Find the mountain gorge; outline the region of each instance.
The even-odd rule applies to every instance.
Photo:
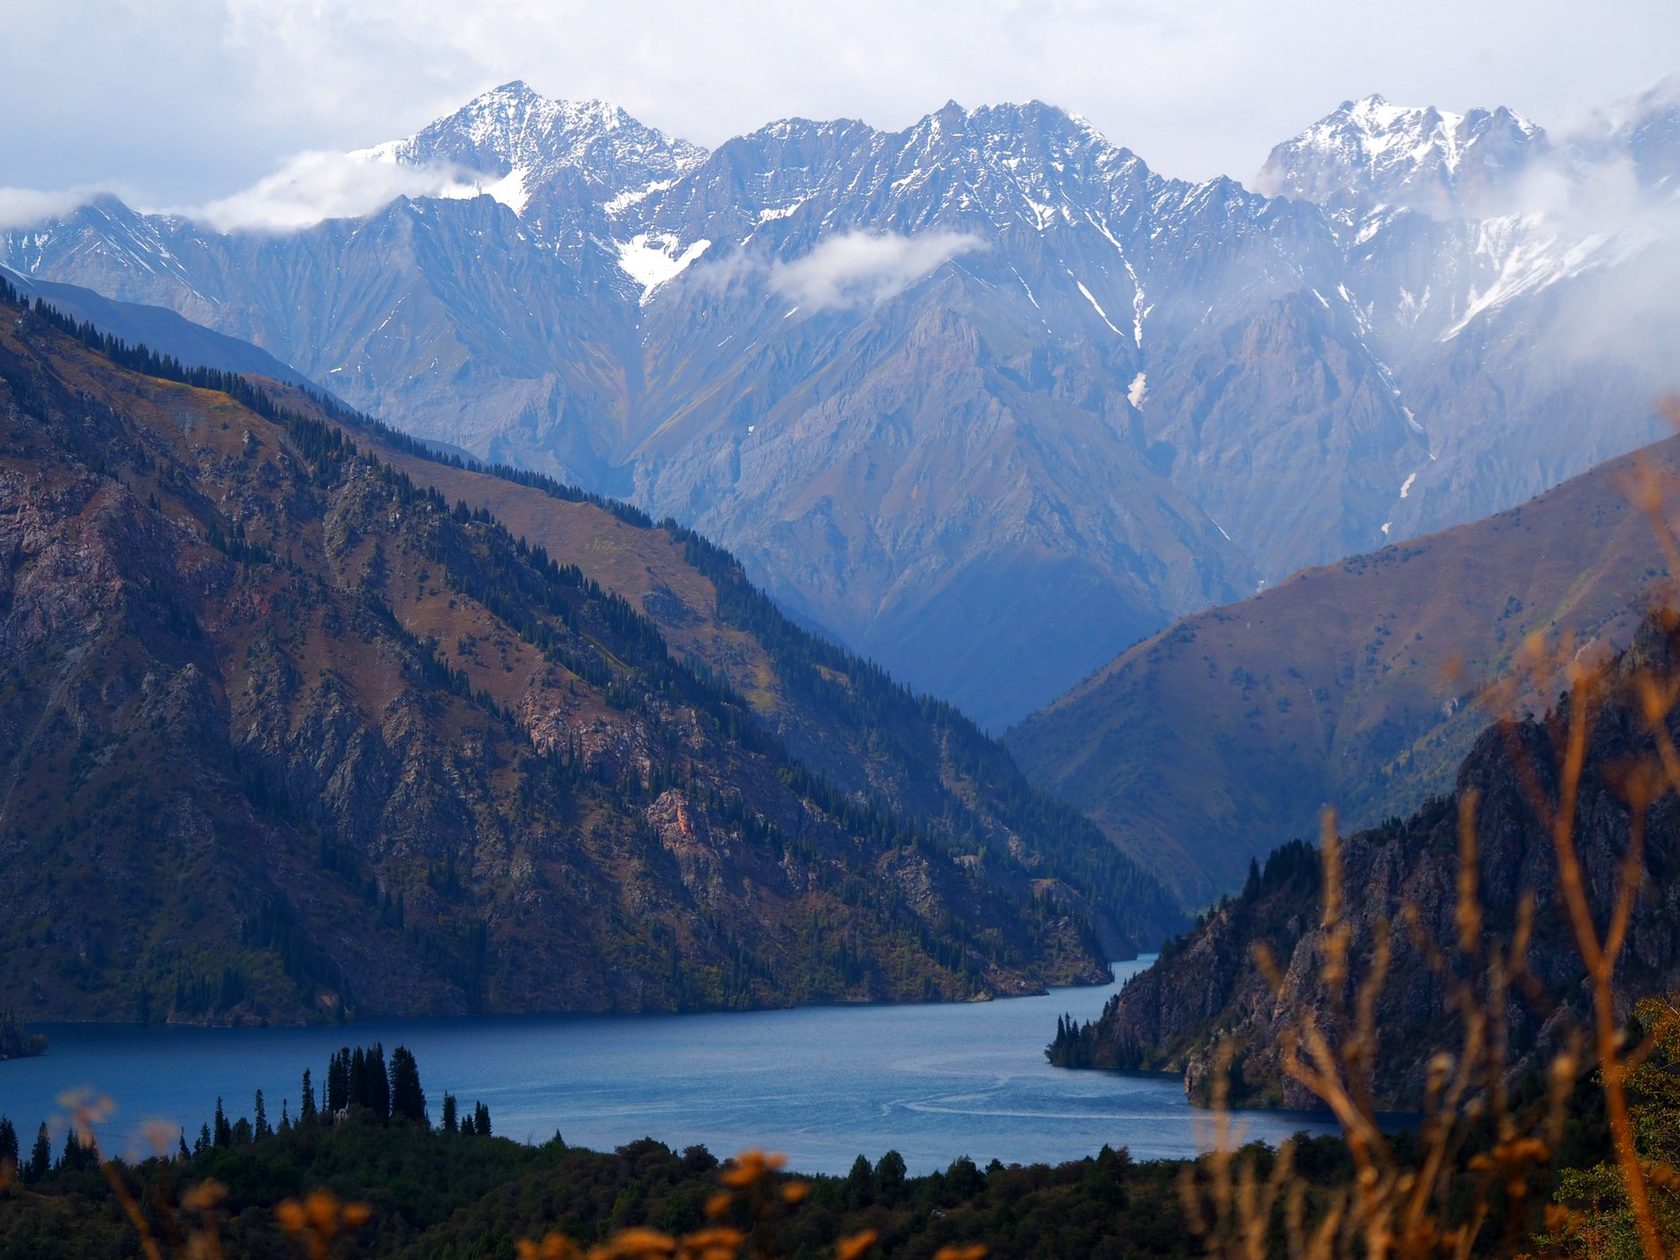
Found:
[[[1254,193],[1227,178],[1196,184],[1164,177],[1078,119],[1047,105],[941,108],[900,133],[852,121],[782,120],[706,152],[651,130],[609,104],[555,102],[514,83],[358,160],[437,171],[439,195],[399,199],[368,216],[282,231],[132,210],[107,197],[53,221],[0,232],[0,261],[24,273],[158,305],[260,346],[348,400],[419,436],[626,498],[720,540],[784,608],[995,728],[1019,718],[1174,617],[1237,598],[1292,571],[1508,506],[1649,438],[1661,363],[1581,316],[1672,259],[1671,188],[1649,180],[1632,211],[1545,213],[1529,205],[1530,184],[1571,155],[1563,186],[1579,191],[1631,152],[1657,170],[1673,101],[1657,92],[1599,135],[1591,156],[1504,110],[1460,116],[1353,101],[1272,154]],[[1661,337],[1675,313],[1652,285],[1640,337]]]
[[[0,1002],[36,1017],[254,1022],[385,1014],[684,1008],[1007,993],[1100,976],[1107,952],[1154,943],[1177,919],[1168,897],[1073,813],[1027,788],[1005,753],[949,708],[918,699],[783,619],[726,555],[694,535],[548,482],[470,470],[290,386],[180,369],[53,313],[8,303],[0,313],[0,537],[9,560],[0,590],[0,841],[13,874],[0,898],[7,951],[38,961],[0,983]]]

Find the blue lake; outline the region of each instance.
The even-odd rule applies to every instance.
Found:
[[[115,1100],[119,1110],[104,1129],[107,1150],[140,1149],[141,1126],[153,1117],[187,1129],[189,1143],[221,1095],[231,1118],[250,1114],[255,1090],[263,1089],[269,1117],[278,1123],[284,1098],[296,1109],[301,1071],[311,1067],[318,1089],[331,1051],[345,1044],[406,1045],[417,1057],[434,1121],[446,1089],[464,1104],[487,1103],[496,1134],[540,1143],[560,1131],[568,1143],[605,1150],[648,1135],[677,1148],[702,1142],[720,1156],[754,1146],[786,1152],[794,1169],[843,1173],[860,1152],[873,1160],[896,1148],[914,1173],[944,1168],[957,1156],[1008,1163],[1059,1162],[1125,1144],[1137,1159],[1188,1156],[1211,1139],[1206,1113],[1188,1106],[1178,1078],[1054,1069],[1043,1058],[1060,1012],[1093,1020],[1114,988],[1057,989],[1048,996],[971,1004],[808,1008],[753,1013],[371,1021],[342,1028],[227,1030],[98,1025],[45,1026],[52,1048],[41,1058],[0,1063],[0,1114],[11,1116],[26,1144],[42,1118],[63,1130],[60,1093],[86,1086]],[[1242,1138],[1277,1142],[1297,1131],[1329,1132],[1327,1116],[1253,1111],[1238,1115]],[[1142,960],[1115,965],[1116,985],[1147,964]]]

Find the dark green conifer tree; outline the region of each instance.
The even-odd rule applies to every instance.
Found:
[[[345,1046],[329,1060],[326,1109],[330,1116],[334,1116],[348,1106],[350,1101],[350,1069],[351,1057],[349,1047]]]
[[[480,1101],[475,1104],[473,1131],[478,1136],[491,1136],[492,1132],[489,1108]]]
[[[51,1168],[52,1157],[50,1139],[46,1123],[41,1122],[32,1150],[25,1181],[37,1182],[46,1176]]]
[[[273,1136],[273,1130],[267,1118],[263,1091],[259,1089],[255,1092],[253,1135],[255,1139],[260,1140]]]
[[[368,1099],[367,1104],[380,1120],[388,1120],[392,1114],[390,1082],[382,1043],[377,1043],[365,1057],[365,1070],[367,1078]]]
[[[429,1125],[426,1100],[414,1055],[404,1047],[399,1046],[393,1049],[390,1060],[390,1109],[393,1117]]]
[[[451,1134],[459,1132],[460,1127],[458,1117],[458,1104],[455,1096],[446,1091],[443,1096],[442,1109],[442,1131]]]
[[[855,1210],[870,1206],[874,1200],[874,1183],[873,1170],[866,1156],[858,1154],[843,1184],[842,1201],[846,1209]]]
[[[225,1114],[222,1099],[218,1097],[216,1103],[213,1121],[213,1132],[212,1143],[214,1147],[223,1148],[232,1145],[232,1127]]]
[[[15,1128],[8,1117],[0,1116],[0,1167],[9,1167],[14,1174],[18,1171],[20,1156],[19,1144]]]
[[[368,1107],[369,1103],[369,1092],[366,1057],[361,1047],[356,1047],[350,1054],[348,1070],[348,1101],[350,1106]]]
[[[83,1141],[73,1125],[67,1132],[65,1144],[58,1166],[60,1171],[79,1172],[95,1167],[97,1163],[97,1149]]]
[[[889,1150],[878,1160],[874,1170],[874,1182],[876,1192],[882,1202],[889,1204],[897,1202],[904,1192],[907,1176],[907,1167],[901,1154],[894,1150]]]
[[[315,1121],[317,1114],[315,1099],[310,1070],[306,1068],[303,1073],[301,1086],[302,1092],[298,1122],[301,1125]]]

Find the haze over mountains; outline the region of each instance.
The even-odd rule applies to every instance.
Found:
[[[849,121],[782,120],[706,152],[645,127],[610,105],[551,102],[517,82],[487,94],[411,137],[353,155],[362,168],[433,172],[432,196],[401,197],[368,216],[265,231],[224,203],[223,230],[184,216],[140,214],[110,199],[0,235],[0,263],[175,311],[257,345],[410,432],[618,494],[699,529],[733,549],[784,607],[996,727],[1019,718],[1173,617],[1240,596],[1291,571],[1505,507],[1651,437],[1662,358],[1648,350],[1673,334],[1680,93],[1658,88],[1585,136],[1558,140],[1505,109],[1458,116],[1369,99],[1347,103],[1272,154],[1256,186],[1175,181],[1051,105],[942,108],[897,134]]]
[[[1128,650],[1008,733],[1007,744],[1029,776],[1081,808],[1122,847],[1175,887],[1188,905],[1200,905],[1240,885],[1251,861],[1292,839],[1314,836],[1322,807],[1333,805],[1349,828],[1374,826],[1444,792],[1490,716],[1475,700],[1482,685],[1507,676],[1529,635],[1602,653],[1627,647],[1647,603],[1669,590],[1670,564],[1661,539],[1628,497],[1643,468],[1670,491],[1680,482],[1680,440],[1670,439],[1599,466],[1506,513],[1303,572],[1248,600],[1187,617]],[[1542,712],[1563,682],[1548,676],[1527,703]]]

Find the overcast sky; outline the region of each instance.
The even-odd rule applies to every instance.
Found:
[[[880,127],[899,129],[953,97],[965,105],[1038,97],[1081,114],[1167,175],[1251,177],[1271,147],[1346,99],[1377,91],[1397,102],[1458,109],[1507,103],[1553,129],[1680,69],[1680,4],[1673,0],[1618,0],[1598,6],[1540,0],[1416,0],[1372,5],[1341,0],[1043,0],[838,0],[829,4],[554,0],[1,0],[6,69],[0,75],[0,187],[43,189],[112,187],[144,207],[191,204],[242,189],[300,151],[357,147],[410,133],[484,89],[517,77],[549,96],[612,99],[649,124],[707,146],[782,116],[858,117]]]

